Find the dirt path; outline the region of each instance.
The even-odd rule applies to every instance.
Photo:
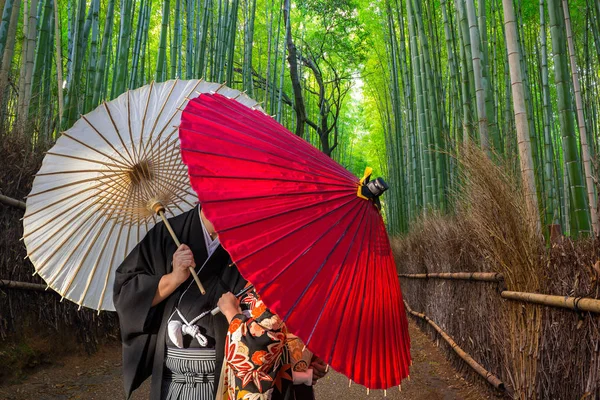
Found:
[[[120,346],[106,346],[90,357],[76,356],[66,357],[58,362],[35,371],[17,384],[0,388],[0,399],[13,400],[27,400],[31,399],[48,400],[73,400],[77,399],[102,400],[110,400],[123,398],[121,375]],[[463,380],[445,359],[441,352],[432,344],[430,340],[411,323],[410,330],[412,342],[413,366],[411,372],[411,380],[403,382],[401,393],[396,387],[387,391],[387,399],[436,400],[473,400],[490,398],[485,392]],[[316,399],[367,399],[366,388],[356,385],[348,386],[348,379],[332,371],[316,385]],[[134,394],[133,399],[147,399],[149,391],[148,381]],[[371,391],[369,400],[384,399],[383,391]]]

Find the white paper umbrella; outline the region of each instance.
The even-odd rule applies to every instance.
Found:
[[[177,128],[180,122],[181,112],[187,101],[200,93],[217,92],[232,98],[249,107],[258,107],[257,103],[239,91],[215,83],[193,80],[189,81],[170,81],[146,86],[123,94],[114,100],[103,104],[77,121],[72,128],[64,132],[44,158],[42,166],[35,178],[31,192],[27,198],[24,220],[24,239],[28,256],[39,274],[51,288],[66,298],[82,306],[98,310],[113,310],[112,289],[116,269],[132,249],[159,219],[156,214],[163,205],[167,216],[177,215],[192,208],[197,200],[189,184],[187,169],[181,161]]]

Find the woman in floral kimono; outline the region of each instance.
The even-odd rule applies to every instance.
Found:
[[[252,289],[239,300],[231,293],[223,294],[218,304],[222,312],[230,323],[225,343],[225,355],[223,387],[219,392],[224,400],[251,399],[255,400],[270,399],[288,399],[305,400],[314,398],[312,386],[316,380],[324,375],[324,371],[316,370],[315,375],[309,365],[312,355],[308,354],[308,363],[305,359],[308,353],[302,354],[302,350],[298,350],[299,339],[288,333],[285,325],[278,315],[271,312]]]

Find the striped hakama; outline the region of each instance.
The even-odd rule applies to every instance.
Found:
[[[196,348],[180,349],[171,347],[167,347],[167,354],[166,352],[164,380],[161,399],[166,400],[206,400],[213,399],[214,395],[215,375],[215,367],[216,353],[214,349],[200,349]]]

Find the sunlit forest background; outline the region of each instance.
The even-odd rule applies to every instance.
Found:
[[[545,234],[552,225],[573,236],[589,235],[597,224],[597,153],[599,144],[600,4],[598,0],[546,0],[534,1],[466,0],[306,1],[276,0],[0,0],[2,19],[0,25],[0,110],[3,135],[26,134],[33,147],[46,147],[64,130],[103,101],[156,80],[203,78],[247,91],[270,115],[360,176],[368,164],[392,184],[384,201],[385,215],[391,234],[406,232],[413,220],[430,211],[452,212],[452,195],[460,180],[456,171],[462,146],[468,141],[482,147],[494,160],[504,163],[517,174],[533,172],[524,182],[524,190],[532,191]],[[518,99],[512,92],[510,75],[518,70],[522,84]],[[515,114],[513,104],[523,105],[523,112]],[[526,137],[529,151],[523,149]]]

